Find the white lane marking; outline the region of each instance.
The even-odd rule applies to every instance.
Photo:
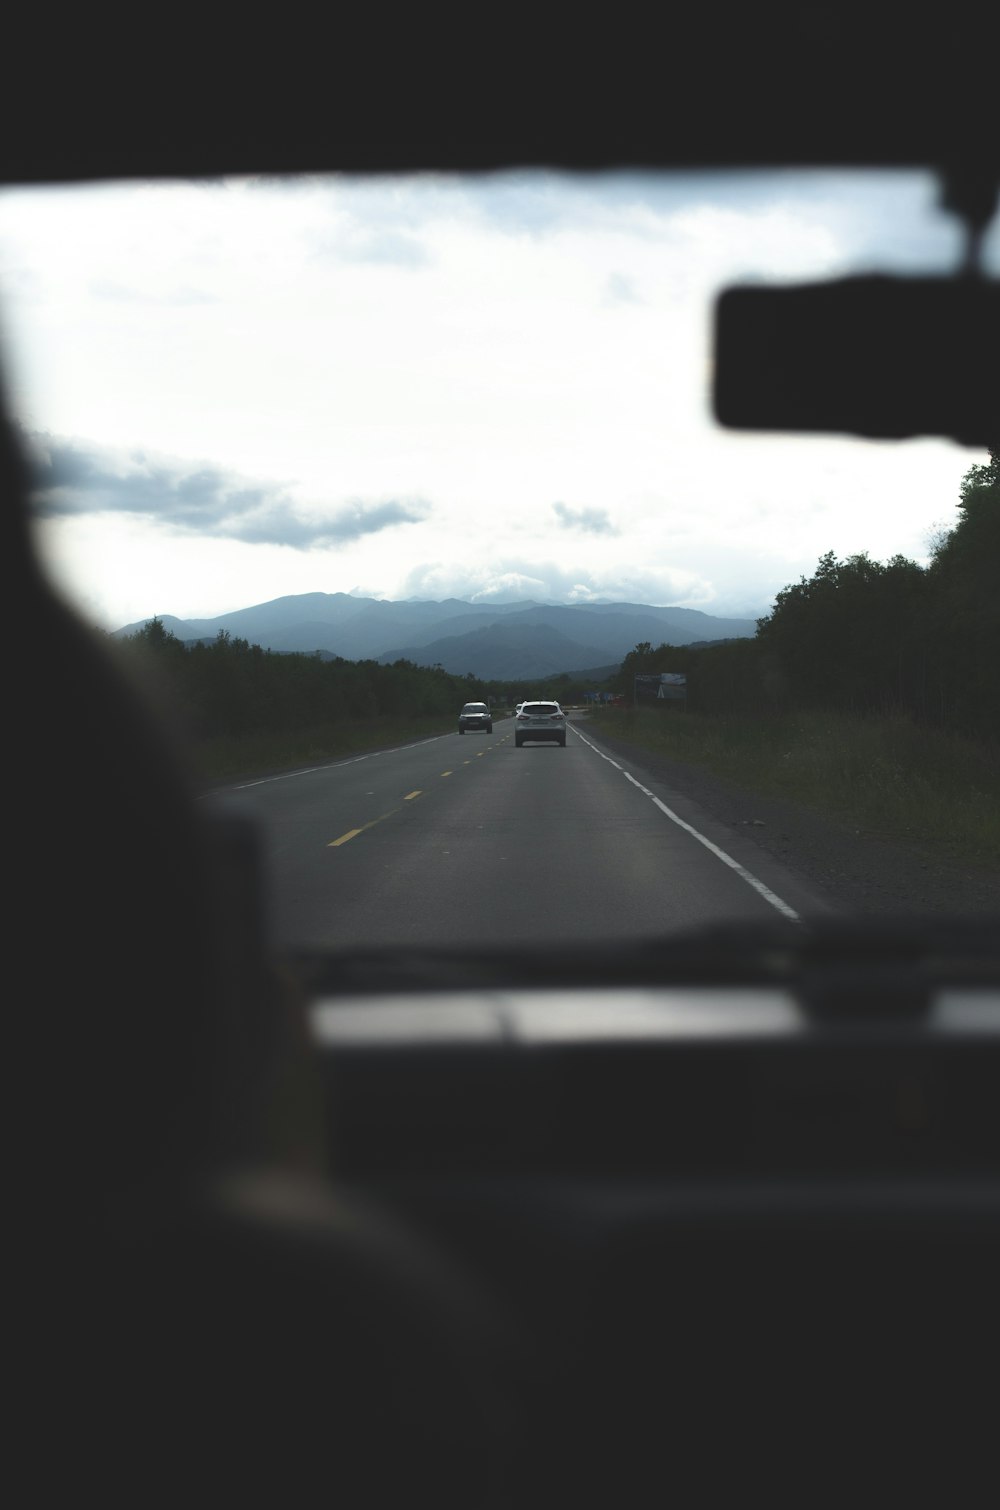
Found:
[[[619,771],[630,783],[651,800],[666,817],[694,838],[730,868],[784,916],[794,921],[800,921],[799,914],[747,869],[673,811],[612,758],[604,753],[578,730],[574,730],[584,744]]]

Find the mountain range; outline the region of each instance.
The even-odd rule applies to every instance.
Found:
[[[639,643],[680,645],[754,636],[755,620],[714,617],[690,608],[624,603],[545,604],[536,602],[480,603],[461,599],[396,601],[359,597],[343,593],[311,593],[286,596],[207,619],[181,619],[168,615],[158,615],[165,629],[184,642],[215,640],[221,632],[277,652],[318,653],[325,657],[390,663],[402,659],[484,679],[530,680],[565,672],[611,670]],[[116,638],[136,633],[148,620],[120,627]]]

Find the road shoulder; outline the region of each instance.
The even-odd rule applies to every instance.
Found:
[[[583,721],[580,729],[640,779],[676,790],[740,839],[800,877],[803,884],[837,913],[859,915],[1000,916],[1000,873],[945,859],[927,848],[890,841],[860,831],[855,826],[787,799],[758,794],[721,779],[701,767],[663,757],[629,741],[609,735]]]

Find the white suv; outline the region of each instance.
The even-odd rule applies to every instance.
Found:
[[[564,747],[566,743],[566,716],[558,703],[553,701],[527,701],[522,704],[515,717],[515,746],[520,747],[527,742],[555,742]]]

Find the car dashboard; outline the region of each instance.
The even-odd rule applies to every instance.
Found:
[[[867,1179],[923,1174],[987,1173],[996,1163],[1000,1117],[982,1092],[992,1081],[1000,1048],[1000,987],[959,987],[940,992],[918,1020],[816,1022],[787,990],[736,987],[638,988],[449,992],[417,1002],[405,995],[316,1001],[309,1010],[311,1034],[329,1108],[329,1158],[346,1177],[372,1179],[397,1171],[417,1176],[477,1171],[524,1177],[599,1172],[612,1179],[639,1170],[654,1176],[708,1175],[733,1179],[832,1176]]]
[[[828,923],[822,930],[684,940],[655,980],[656,947],[636,961],[636,983],[602,981],[609,958],[547,960],[566,984],[533,985],[468,960],[469,986],[431,985],[462,973],[460,958],[397,961],[400,975],[428,973],[420,990],[374,989],[375,960],[347,961],[336,992],[314,987],[307,1014],[325,1110],[326,1156],[335,1181],[372,1199],[461,1263],[502,1307],[534,1355],[529,1414],[544,1424],[538,1472],[552,1503],[639,1503],[663,1475],[699,1503],[728,1496],[745,1474],[764,1475],[781,1496],[826,1464],[829,1486],[849,1492],[863,1457],[883,1489],[917,1488],[913,1443],[925,1434],[934,1456],[964,1442],[963,1472],[976,1479],[991,1432],[980,1416],[994,1395],[976,1382],[1000,1336],[995,1276],[1000,1258],[1000,1099],[1000,988],[990,939],[969,932],[957,952],[954,939],[899,928],[890,948]]]

